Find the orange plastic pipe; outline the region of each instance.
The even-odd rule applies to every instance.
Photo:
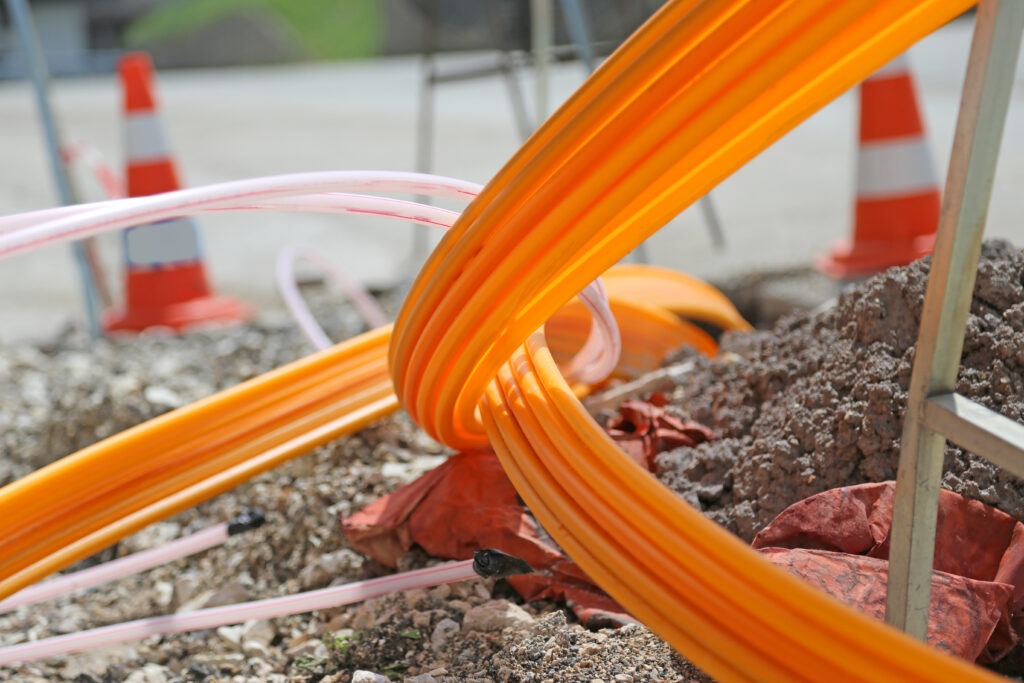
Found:
[[[966,0],[877,0],[760,2],[726,0],[705,3],[671,2],[609,60],[524,146],[445,235],[421,272],[396,323],[390,358],[397,394],[409,413],[434,437],[458,449],[487,444],[475,410],[485,386],[516,347],[574,293],[707,191],[806,117],[923,36],[972,4]]]
[[[390,355],[397,393],[414,418],[435,437],[459,449],[491,442],[523,497],[553,535],[601,586],[703,669],[722,680],[991,680],[996,677],[924,646],[825,597],[770,564],[676,498],[626,458],[594,424],[560,376],[540,336],[534,336],[525,350],[516,348],[577,289],[805,117],[972,4],[953,1],[760,2],[725,0],[701,4],[671,2],[532,138],[469,208],[425,265],[397,321]]]
[[[989,673],[930,648],[835,601],[763,560],[758,554],[672,494],[623,454],[593,421],[565,383],[538,332],[499,372],[497,381],[489,385],[482,415],[493,445],[519,491],[543,524],[585,570],[634,614],[717,680],[970,681],[999,679]]]
[[[382,328],[150,421],[84,449],[0,489],[0,595],[6,596],[103,548],[146,525],[194,505],[335,438],[358,429],[398,408],[385,363],[390,328]],[[662,309],[639,305],[627,316],[632,328],[648,331],[624,335],[623,363],[616,374],[628,377],[642,365],[656,362],[651,349],[670,349],[692,340],[692,331]],[[567,348],[582,344],[589,329],[589,317],[575,315],[571,309],[559,318],[562,329],[551,338]],[[716,299],[711,306],[714,316],[725,318],[737,315],[728,300]],[[647,283],[668,282],[663,273],[636,274]],[[616,306],[625,311],[630,306],[629,295],[618,295]],[[707,303],[681,301],[682,308],[707,308]]]
[[[739,313],[728,298],[719,290],[702,280],[680,272],[652,265],[622,264],[613,267],[601,275],[608,297],[613,303],[620,300],[638,304],[642,303],[674,313],[687,319],[710,323],[723,330],[750,330],[751,326]]]
[[[0,592],[5,596],[145,525],[193,505],[304,452],[361,427],[397,408],[387,371],[386,352],[390,329],[381,328],[118,434],[41,469],[0,489]]]
[[[629,379],[658,368],[667,353],[685,344],[708,356],[714,356],[717,351],[717,344],[707,332],[687,322],[681,320],[665,309],[643,303],[610,297],[610,307],[618,323],[623,343],[623,351],[615,374],[616,378]],[[544,325],[552,341],[552,352],[560,365],[565,365],[582,345],[590,328],[591,317],[589,311],[579,301],[573,301],[563,307]]]

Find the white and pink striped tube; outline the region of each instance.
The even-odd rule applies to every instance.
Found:
[[[122,198],[128,196],[124,183],[121,179],[106,162],[102,154],[93,146],[87,143],[71,143],[61,148],[61,154],[66,164],[82,163],[93,175],[103,191],[108,198]]]
[[[151,636],[214,628],[220,626],[240,623],[253,619],[264,619],[298,614],[345,605],[396,592],[479,578],[473,568],[474,560],[465,560],[389,576],[293,595],[170,615],[148,618],[6,647],[0,649],[0,665],[7,665],[108,646]]]
[[[370,171],[334,171],[266,177],[180,190],[156,195],[46,210],[0,219],[0,259],[38,248],[166,219],[207,212],[261,210],[359,213],[450,228],[459,215],[453,211],[396,199],[347,193],[355,191],[420,194],[471,201],[482,187],[476,184],[428,174]],[[591,284],[579,295],[595,317],[590,338],[571,365],[570,380],[594,382],[604,378],[615,368],[621,349],[621,341],[603,289],[599,284]]]
[[[311,246],[303,245],[289,245],[279,253],[276,262],[276,270],[278,289],[288,308],[300,329],[313,346],[320,350],[330,347],[332,343],[309,309],[299,290],[295,275],[295,264],[300,259],[311,263],[319,268],[344,294],[352,303],[370,328],[380,327],[388,323],[386,315],[377,303],[357,281],[347,275],[325,256]]]
[[[32,213],[0,220],[0,245],[0,259],[47,244],[54,244],[71,241],[110,231],[203,212],[230,209],[252,210],[270,208],[266,203],[306,195],[321,195],[327,193],[358,192],[408,193],[471,201],[481,188],[477,184],[426,174],[372,171],[330,171],[258,178],[178,190],[161,194],[82,205],[53,220],[53,210],[44,210],[44,222],[37,225]],[[318,206],[311,211],[323,211]]]

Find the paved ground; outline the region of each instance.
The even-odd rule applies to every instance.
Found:
[[[368,62],[161,73],[159,86],[165,123],[186,181],[193,185],[271,174],[326,169],[413,169],[419,73],[416,59],[398,58]],[[691,210],[666,227],[649,242],[653,261],[718,281],[751,271],[805,265],[850,231],[855,143],[855,101],[849,94],[836,101],[726,181],[713,193],[729,240],[725,251],[714,250],[698,210]],[[372,284],[391,284],[411,274],[411,227],[325,216],[249,214],[202,219],[209,271],[220,289],[264,306],[278,305],[272,275],[274,254],[286,244],[298,241],[314,244],[360,279]],[[441,86],[438,92],[436,172],[484,183],[514,151],[518,143],[502,81],[492,78]],[[57,247],[0,263],[0,341],[50,332],[82,310],[68,247]],[[0,215],[49,206],[55,203],[30,90],[25,83],[3,83],[0,92]],[[972,24],[960,21],[949,25],[910,52],[925,109],[930,143],[940,170],[947,163]],[[111,160],[120,162],[119,95],[112,77],[55,82],[54,97],[66,139],[92,142]],[[1019,71],[990,213],[988,234],[1024,243],[1024,70]],[[560,101],[581,83],[584,74],[576,63],[554,69],[551,100]],[[119,262],[117,239],[105,240],[103,255],[114,270]],[[522,85],[532,102],[534,83],[528,74]]]

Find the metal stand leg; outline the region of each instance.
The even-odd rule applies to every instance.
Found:
[[[549,75],[549,66],[551,59],[551,50],[554,40],[553,6],[550,0],[530,0],[531,35],[531,47],[535,85],[535,115],[538,125],[547,119],[550,112],[549,99],[550,82]]]
[[[719,250],[724,250],[726,246],[724,233],[719,216],[713,202],[711,194],[709,193],[699,200],[699,205],[708,228],[713,246]]]
[[[416,159],[415,167],[418,172],[429,173],[432,168],[434,123],[434,92],[436,85],[436,57],[439,9],[439,0],[435,0],[425,11],[427,16],[423,34],[424,51],[421,60],[421,71],[417,129]],[[415,271],[428,252],[428,227],[413,224],[413,245],[411,255],[411,269]],[[424,196],[415,196],[415,202],[428,203],[431,198]]]
[[[927,629],[939,486],[941,481],[945,434],[957,442],[959,429],[938,431],[936,421],[928,418],[937,395],[956,403],[954,392],[995,168],[1024,25],[1024,4],[1017,0],[984,0],[979,8],[927,290],[905,416],[892,529],[886,621],[923,640]]]
[[[36,97],[39,116],[44,130],[51,167],[61,204],[68,205],[77,203],[67,171],[61,156],[59,135],[49,98],[49,77],[45,59],[34,27],[29,9],[25,0],[7,0],[7,6],[25,53]],[[72,246],[84,295],[88,328],[91,336],[100,336],[99,313],[99,303],[95,284],[96,270],[90,260],[96,258],[95,253],[83,241],[76,241]]]
[[[590,34],[580,0],[561,0],[561,7],[569,35],[574,44],[579,58],[585,67],[588,75],[597,69],[595,54],[591,44]]]

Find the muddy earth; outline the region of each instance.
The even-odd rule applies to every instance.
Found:
[[[672,358],[694,366],[671,394],[674,411],[712,427],[716,441],[659,455],[657,462],[661,481],[746,541],[789,503],[838,485],[894,478],[898,456],[900,429],[928,263],[923,262],[888,272],[844,293],[832,308],[784,317],[772,330],[723,337],[721,358],[707,361],[682,350]],[[502,581],[478,580],[388,596],[356,606],[132,642],[98,651],[68,655],[0,670],[0,680],[157,683],[176,681],[387,681],[709,681],[643,626],[587,632],[560,604],[522,602]],[[254,505],[266,511],[267,524],[195,556],[79,594],[0,615],[0,646],[152,615],[288,594],[385,574],[389,571],[351,550],[340,533],[338,514],[349,514],[439,463],[447,454],[400,413],[126,539],[102,555],[107,558],[140,550],[223,521]],[[267,315],[244,327],[185,336],[93,341],[74,331],[42,344],[0,347],[0,483],[7,482],[94,441],[310,352],[286,318]],[[1019,422],[1024,404],[1024,257],[1009,245],[991,242],[985,248],[969,324],[958,390]],[[954,447],[947,448],[945,483],[949,488],[1024,518],[1023,484]],[[355,313],[329,294],[312,288],[313,307],[335,340],[361,331]],[[438,561],[415,551],[402,560],[403,569]]]
[[[718,359],[689,358],[696,366],[670,396],[677,411],[712,428],[717,440],[661,455],[658,460],[660,480],[747,542],[788,505],[821,491],[845,485],[896,478],[901,430],[930,258],[905,267],[888,271],[839,296],[835,305],[817,313],[795,313],[780,320],[771,330],[724,336]],[[1024,413],[1024,257],[1005,241],[985,243],[966,332],[957,391],[1019,423]],[[1024,482],[951,444],[946,449],[943,486],[1024,520]]]

